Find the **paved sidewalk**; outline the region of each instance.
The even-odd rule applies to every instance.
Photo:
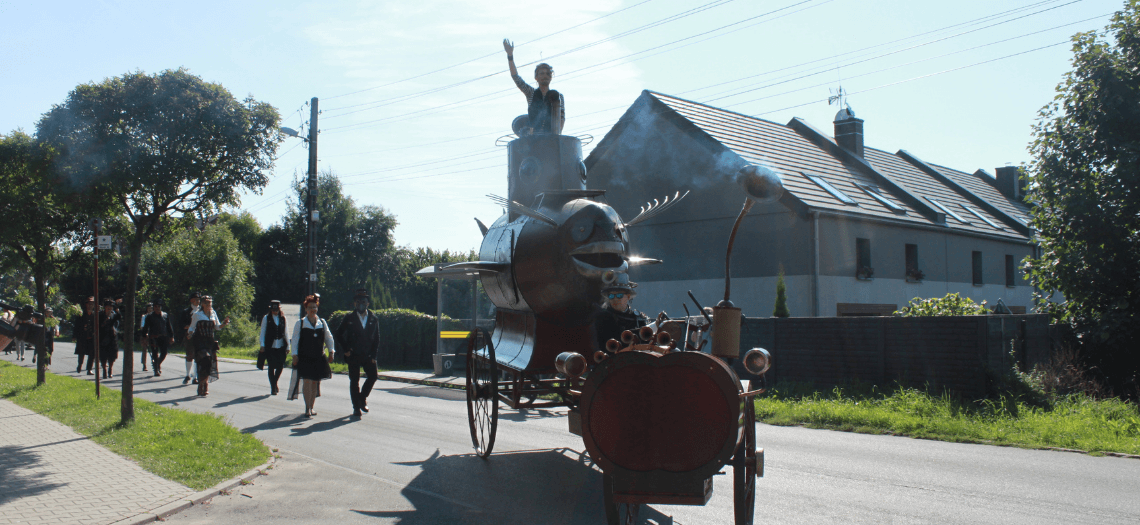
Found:
[[[63,425],[8,401],[0,399],[0,525],[15,524],[108,524],[150,511],[193,495],[192,489],[145,471],[135,463],[112,452]]]

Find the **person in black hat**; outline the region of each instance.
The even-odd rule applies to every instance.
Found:
[[[108,299],[103,302],[103,309],[99,315],[99,360],[104,380],[113,377],[113,367],[118,355],[118,345],[117,336],[119,324],[121,317],[115,310],[115,301]]]
[[[345,361],[348,365],[350,384],[350,395],[353,405],[353,417],[361,417],[362,412],[368,412],[367,399],[378,377],[377,368],[377,358],[379,346],[379,321],[377,316],[369,311],[369,295],[366,289],[358,289],[354,296],[354,312],[345,315],[336,332],[337,347],[343,352]],[[361,366],[367,375],[363,387],[359,383]]]
[[[197,291],[189,294],[189,300],[190,306],[184,310],[182,313],[178,337],[182,340],[185,351],[186,371],[185,377],[183,381],[183,385],[190,383],[193,378],[194,384],[197,384],[198,374],[194,368],[195,364],[194,348],[189,341],[189,329],[194,316],[200,309],[199,305],[200,295]]]
[[[82,372],[84,359],[87,358],[86,370],[88,375],[93,375],[93,369],[95,357],[94,326],[97,317],[94,296],[90,296],[85,300],[82,313],[72,319],[73,335],[75,342],[74,354],[77,355],[77,374]]]
[[[143,336],[151,355],[151,360],[154,376],[161,376],[161,366],[167,356],[169,344],[173,343],[175,334],[167,313],[162,311],[165,304],[162,299],[156,299],[152,304],[153,308],[151,312],[144,317]]]
[[[198,395],[204,397],[208,395],[208,384],[220,378],[217,369],[217,353],[219,346],[217,339],[217,331],[225,328],[230,322],[230,318],[226,317],[219,322],[218,313],[212,309],[212,296],[205,295],[200,297],[201,303],[201,309],[195,313],[191,324],[188,329],[190,337],[190,346],[194,353],[198,368]]]
[[[281,310],[279,300],[272,300],[269,305],[269,312],[262,318],[260,333],[260,347],[258,357],[258,368],[261,369],[266,363],[268,367],[268,377],[271,389],[271,396],[279,393],[278,381],[283,370],[289,350],[289,345],[286,333],[287,329],[286,320]]]
[[[145,328],[147,318],[153,311],[154,302],[146,303],[145,311],[140,317],[139,323],[136,326],[135,341],[144,347],[141,353],[141,358],[142,371],[147,371],[147,361],[149,342],[146,341]]]
[[[628,274],[621,272],[616,272],[603,278],[609,283],[602,289],[603,305],[595,314],[593,323],[598,349],[608,354],[606,342],[611,339],[620,340],[621,333],[627,330],[635,332],[641,327],[646,325],[649,320],[645,315],[637,311],[630,306],[630,302],[636,294],[635,289],[638,285],[630,281]]]

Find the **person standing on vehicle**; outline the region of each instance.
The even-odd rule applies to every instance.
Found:
[[[161,376],[161,366],[167,356],[169,344],[173,343],[175,334],[168,314],[162,311],[165,304],[162,299],[155,299],[152,310],[144,319],[143,330],[143,340],[147,342],[147,348],[150,352],[153,371],[155,377]],[[144,348],[144,353],[148,352]]]
[[[272,300],[269,305],[269,311],[262,319],[259,339],[260,345],[258,362],[268,364],[268,377],[272,396],[279,393],[278,381],[283,370],[289,349],[289,344],[286,334],[286,320],[280,308],[280,300]]]
[[[329,365],[333,360],[335,355],[333,338],[326,321],[318,317],[319,299],[314,295],[310,295],[304,300],[303,307],[306,315],[296,322],[291,339],[292,364],[301,380],[300,388],[306,405],[305,415],[310,418],[318,414],[314,411],[315,399],[320,396],[320,381],[331,378],[331,369]],[[292,387],[288,396],[291,401],[297,397],[297,387]],[[326,359],[324,348],[329,349]]]
[[[503,47],[506,52],[511,76],[518,88],[528,100],[528,124],[532,133],[544,133],[561,134],[565,121],[565,104],[563,96],[557,91],[549,88],[555,73],[551,65],[544,63],[538,64],[535,69],[535,79],[539,86],[537,89],[526,83],[518,73],[513,58],[514,44],[504,38]]]
[[[368,411],[367,399],[378,377],[377,366],[377,358],[380,341],[378,317],[369,311],[369,295],[366,289],[357,289],[354,298],[354,311],[345,315],[336,332],[336,340],[347,364],[350,383],[350,397],[354,408],[353,416],[358,418]],[[359,382],[361,366],[366,374],[366,379],[362,387]]]
[[[219,349],[216,332],[226,327],[230,321],[229,316],[219,322],[217,314],[212,307],[212,296],[200,296],[201,308],[194,315],[188,330],[190,345],[194,354],[198,369],[198,395],[204,397],[208,395],[208,385],[219,378],[217,367],[217,353]]]
[[[636,283],[630,282],[628,274],[624,273],[617,273],[612,282],[603,288],[602,293],[604,303],[594,316],[593,326],[599,350],[609,354],[605,343],[611,339],[621,341],[620,336],[626,329],[635,333],[649,322],[648,317],[632,308],[630,303],[635,294]]]
[[[113,367],[118,355],[117,336],[118,329],[121,318],[115,310],[114,300],[108,299],[103,302],[104,309],[99,313],[99,360],[102,372],[102,378],[109,379],[113,376]]]
[[[190,306],[183,311],[181,318],[179,335],[182,340],[185,351],[186,373],[182,384],[185,385],[193,380],[194,384],[198,384],[198,373],[194,370],[195,358],[193,345],[189,342],[190,334],[190,327],[193,322],[194,316],[200,309],[200,294],[196,292],[189,293],[189,300]]]

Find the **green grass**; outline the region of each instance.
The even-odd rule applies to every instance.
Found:
[[[160,406],[135,396],[135,420],[126,426],[120,425],[121,392],[105,387],[101,388],[101,399],[96,400],[93,383],[48,373],[46,385],[35,387],[35,370],[0,362],[0,396],[26,408],[66,425],[112,451],[135,461],[147,471],[197,490],[203,490],[242,473],[265,462],[271,456],[268,447],[256,438],[229,425],[221,416],[195,413]]]
[[[897,388],[883,392],[874,387],[856,386],[845,389],[837,387],[830,392],[816,392],[805,386],[792,384],[777,387],[757,398],[757,420],[774,425],[792,425],[867,433],[884,433],[955,442],[981,443],[1029,448],[1055,448],[1076,449],[1094,453],[1112,452],[1140,455],[1140,410],[1137,405],[1113,398],[1098,400],[1076,394],[1056,398],[1041,404],[1014,395],[974,402],[956,399],[948,395],[934,395],[914,389]]]

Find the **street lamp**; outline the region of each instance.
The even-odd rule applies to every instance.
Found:
[[[318,98],[314,96],[311,100],[311,112],[308,138],[303,137],[295,130],[285,127],[278,128],[283,134],[304,140],[309,145],[309,156],[307,184],[308,193],[306,201],[306,207],[308,227],[307,256],[308,263],[306,275],[306,296],[316,293],[317,272],[316,267],[316,228],[319,221],[319,213],[316,208],[317,186],[317,174]]]

